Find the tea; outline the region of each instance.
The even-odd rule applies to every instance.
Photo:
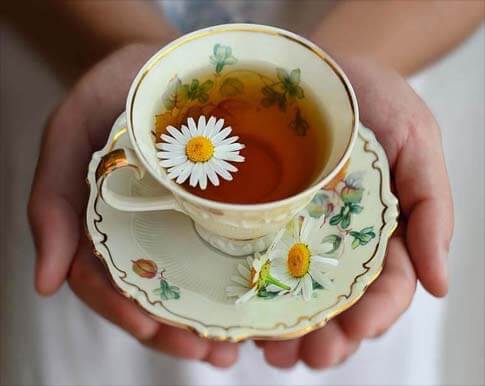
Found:
[[[158,141],[168,124],[179,128],[191,117],[197,120],[202,114],[207,117],[214,116],[225,120],[224,127],[232,126],[232,135],[239,136],[239,142],[246,146],[239,153],[246,158],[244,162],[235,164],[238,170],[233,176],[233,181],[221,180],[219,187],[209,184],[205,190],[192,187],[186,181],[182,186],[188,191],[198,196],[215,201],[236,204],[256,204],[280,200],[299,193],[311,185],[321,172],[327,160],[332,140],[324,120],[324,115],[319,109],[315,99],[309,90],[300,82],[300,69],[285,70],[281,68],[274,69],[266,64],[255,63],[244,68],[215,74],[211,68],[200,71],[183,81],[178,78],[173,79],[164,96],[171,97],[168,111],[157,116],[155,134]]]

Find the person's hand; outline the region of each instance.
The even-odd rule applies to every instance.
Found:
[[[401,217],[400,225],[389,243],[384,269],[380,277],[372,284],[359,302],[339,316],[333,319],[324,327],[297,340],[256,342],[263,350],[267,362],[276,367],[290,367],[301,360],[311,367],[319,369],[335,366],[343,361],[356,350],[362,340],[377,337],[384,333],[408,307],[414,294],[417,278],[430,293],[439,297],[446,295],[448,286],[447,257],[453,226],[453,213],[451,193],[444,161],[439,127],[428,109],[405,81],[395,73],[368,62],[356,59],[343,59],[341,63],[357,93],[362,123],[373,130],[385,150],[390,163],[395,192],[400,201]]]
[[[122,112],[130,83],[136,72],[158,47],[142,45],[132,45],[119,50],[95,66],[80,80],[53,114],[45,131],[29,205],[29,215],[37,252],[35,281],[37,290],[40,294],[49,295],[55,292],[67,278],[72,289],[82,301],[98,313],[131,334],[147,346],[168,354],[184,358],[203,360],[220,367],[229,366],[237,360],[238,346],[234,344],[203,339],[191,332],[159,323],[149,317],[132,302],[116,292],[108,280],[108,276],[98,259],[93,256],[91,247],[83,230],[84,209],[87,201],[87,187],[85,181],[88,163],[93,152],[104,146],[115,118]]]

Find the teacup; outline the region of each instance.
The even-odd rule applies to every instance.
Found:
[[[133,81],[127,98],[126,111],[118,121],[118,126],[126,124],[132,148],[117,149],[103,157],[96,173],[102,198],[109,206],[124,211],[155,211],[174,210],[182,212],[192,219],[200,236],[215,247],[228,254],[239,256],[265,250],[271,241],[272,235],[284,226],[311,201],[316,193],[332,180],[349,158],[358,130],[358,106],[354,92],[345,74],[329,56],[313,43],[291,32],[268,26],[248,24],[228,24],[202,29],[179,38],[157,52],[141,69]],[[182,78],[191,73],[201,64],[206,65],[215,47],[230,47],[238,56],[238,65],[243,66],[245,62],[264,61],[283,68],[300,68],[302,80],[315,96],[325,116],[333,140],[328,159],[319,176],[308,188],[288,198],[264,204],[244,205],[230,204],[208,200],[192,194],[168,177],[165,170],[160,166],[153,137],[154,117],[164,110],[161,96],[171,79]],[[135,168],[140,179],[147,172],[165,191],[156,197],[148,197],[124,195],[113,191],[105,181],[113,171],[125,167]],[[220,59],[224,60],[225,52],[221,52]]]

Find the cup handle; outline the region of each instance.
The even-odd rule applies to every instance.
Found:
[[[110,206],[118,210],[131,212],[138,211],[173,210],[181,211],[179,206],[172,193],[167,190],[162,195],[155,197],[129,196],[118,193],[110,189],[106,182],[114,171],[124,168],[129,168],[134,171],[138,179],[142,179],[146,172],[144,167],[139,161],[135,153],[132,149],[124,148],[119,148],[109,152],[103,156],[96,170],[96,181],[100,195],[103,201]]]

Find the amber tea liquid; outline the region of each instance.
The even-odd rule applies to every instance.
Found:
[[[332,143],[332,138],[313,96],[300,80],[300,73],[298,69],[277,69],[264,64],[254,64],[242,70],[230,70],[215,75],[212,68],[195,73],[181,81],[180,104],[171,111],[157,116],[156,123],[156,139],[169,124],[179,128],[190,116],[196,120],[202,114],[208,118],[214,116],[225,120],[225,127],[229,126],[233,129],[231,134],[241,138],[237,141],[247,146],[239,153],[246,158],[244,163],[233,163],[239,170],[233,174],[233,181],[226,181],[220,178],[221,184],[216,187],[209,183],[205,190],[189,186],[188,182],[183,185],[186,190],[198,196],[215,201],[236,204],[254,204],[271,202],[287,198],[304,190],[312,184],[321,172],[327,160]]]

